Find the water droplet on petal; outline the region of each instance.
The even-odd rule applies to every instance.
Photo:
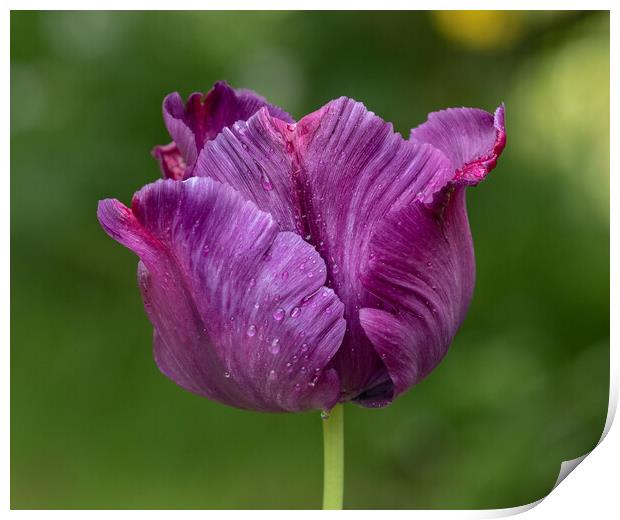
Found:
[[[290,315],[291,316],[289,317],[294,318],[298,317],[301,312],[301,310],[299,307],[295,307],[291,310]]]
[[[255,325],[250,325],[248,328],[246,333],[248,337],[253,337],[256,335],[257,329]]]
[[[275,355],[279,353],[280,349],[279,340],[278,338],[274,338],[270,344],[268,349],[270,353],[271,353]]]
[[[283,280],[287,280],[289,276],[289,275],[288,271],[283,271],[281,275]]]
[[[262,172],[261,178],[261,182],[262,186],[265,191],[269,191],[273,190],[273,186],[270,180],[265,172]]]
[[[275,380],[276,378],[276,374],[275,370],[271,369],[269,373],[269,379],[271,380]]]
[[[277,321],[281,321],[284,317],[285,316],[285,312],[284,309],[280,308],[278,308],[274,311],[273,316],[273,318]]]
[[[225,370],[224,374],[223,374],[226,379],[230,378],[231,376],[230,372],[226,371]]]

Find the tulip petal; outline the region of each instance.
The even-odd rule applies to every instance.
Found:
[[[183,178],[191,176],[191,170],[198,154],[206,142],[214,138],[225,128],[240,120],[246,120],[264,106],[272,116],[287,121],[292,121],[291,117],[278,107],[268,104],[264,98],[249,90],[241,89],[232,89],[226,82],[220,81],[206,95],[202,93],[192,93],[185,104],[179,93],[175,92],[167,96],[163,103],[164,122],[183,161]],[[164,178],[178,179],[178,168],[173,168],[171,173],[170,161],[178,166],[179,162],[173,155],[173,142],[168,145],[154,147],[153,154],[160,164]]]
[[[455,172],[453,182],[458,184],[471,185],[477,185],[496,165],[497,160],[506,145],[505,118],[505,109],[502,103],[496,110],[494,115],[483,110],[472,108],[453,108],[431,113],[426,122],[411,131],[410,140],[417,143],[429,143],[445,153],[451,161]]]
[[[325,287],[326,268],[318,253],[294,233],[280,231],[270,215],[259,210],[231,188],[207,178],[193,178],[182,182],[164,180],[148,185],[135,194],[130,210],[114,199],[100,202],[98,215],[105,232],[140,256],[139,279],[147,312],[155,328],[154,352],[157,363],[163,373],[188,390],[232,406],[261,411],[300,411],[310,409],[330,409],[341,395],[338,374],[327,366],[341,343],[345,328],[342,303],[331,289]]]
[[[185,175],[186,166],[187,166],[182,154],[174,141],[166,145],[157,146],[152,150],[152,154],[159,163],[163,178],[165,179],[182,180]]]
[[[472,296],[475,276],[475,262],[465,203],[465,187],[457,187],[443,193],[443,204],[432,207],[419,201],[391,213],[375,228],[369,246],[371,258],[361,274],[364,287],[383,301],[384,309],[364,308],[360,310],[361,324],[387,367],[394,387],[394,397],[406,390],[428,374],[445,355],[454,336],[464,317]]]
[[[444,153],[451,163],[451,179],[442,178],[423,195],[407,205],[393,208],[373,229],[369,244],[370,260],[363,268],[361,278],[365,289],[372,293],[382,304],[360,309],[360,323],[388,369],[392,387],[384,385],[385,397],[388,401],[409,388],[429,373],[443,358],[464,317],[472,296],[475,274],[473,247],[465,206],[465,186],[478,184],[494,168],[505,145],[504,106],[500,105],[494,115],[479,109],[449,109],[430,114],[427,122],[412,131],[410,141],[417,144],[429,144]]]
[[[282,230],[294,230],[315,246],[328,265],[328,284],[334,288],[345,306],[347,333],[342,346],[332,362],[341,377],[344,400],[357,399],[363,388],[365,405],[376,406],[389,403],[391,384],[388,372],[359,323],[358,311],[362,307],[374,307],[383,303],[361,286],[360,275],[362,265],[367,259],[367,249],[373,225],[390,211],[406,206],[415,199],[430,203],[436,193],[452,179],[453,171],[445,155],[430,145],[419,145],[403,140],[390,125],[353,100],[341,97],[300,120],[296,125],[288,124],[270,116],[264,108],[245,122],[237,122],[204,147],[196,163],[194,175],[208,176],[231,186],[262,209],[271,212]]]

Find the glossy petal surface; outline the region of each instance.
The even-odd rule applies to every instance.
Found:
[[[395,396],[403,392],[428,374],[444,356],[468,308],[473,292],[475,273],[474,255],[465,206],[465,188],[459,187],[442,195],[444,205],[430,206],[419,201],[391,213],[375,228],[369,247],[371,259],[365,267],[362,277],[364,286],[384,302],[384,309],[364,308],[360,311],[361,324],[386,365],[393,383]]]
[[[343,344],[332,363],[343,383],[343,400],[358,398],[370,405],[384,404],[390,399],[387,369],[359,324],[359,309],[383,304],[362,286],[360,276],[362,266],[368,259],[368,245],[373,225],[389,212],[405,206],[414,200],[431,201],[434,194],[452,178],[453,172],[444,154],[429,145],[417,145],[404,140],[386,123],[359,103],[341,97],[292,125],[271,117],[264,108],[246,122],[238,122],[204,147],[197,161],[194,175],[211,177],[231,186],[262,209],[271,212],[282,230],[294,230],[315,246],[328,266],[328,282],[344,303],[348,330]]]
[[[436,191],[399,209],[395,208],[374,227],[369,245],[370,261],[365,265],[362,275],[363,286],[380,300],[384,308],[363,308],[360,312],[361,324],[388,369],[395,396],[403,392],[427,375],[443,358],[467,311],[473,292],[475,277],[475,260],[465,201],[465,186],[478,184],[494,168],[505,145],[504,108],[502,104],[494,115],[478,109],[450,109],[431,114],[427,122],[412,131],[411,142],[432,144],[451,160],[452,178],[442,186],[435,185]]]
[[[326,367],[340,346],[344,332],[343,305],[331,289],[324,287],[326,272],[324,263],[316,251],[296,234],[280,231],[269,214],[262,212],[229,187],[207,178],[195,178],[183,182],[159,181],[136,192],[130,210],[114,199],[101,201],[98,216],[107,233],[140,256],[139,280],[147,312],[155,328],[155,358],[162,372],[186,389],[232,406],[263,411],[295,411],[330,408],[339,399],[340,385],[336,372]]]

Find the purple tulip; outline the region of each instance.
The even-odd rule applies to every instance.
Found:
[[[139,255],[138,278],[148,316],[154,326],[154,356],[161,371],[186,390],[232,406],[261,411],[329,410],[338,402],[353,401],[368,407],[384,406],[429,374],[444,356],[469,306],[474,286],[475,262],[465,203],[465,186],[478,184],[494,166],[505,145],[504,106],[492,114],[473,108],[448,109],[433,114],[405,140],[362,104],[342,96],[295,123],[286,113],[254,94],[219,83],[206,95],[192,94],[185,105],[176,92],[164,100],[164,120],[174,143],[154,148],[165,179],[145,186],[134,195],[130,209],[113,198],[99,202],[98,217],[107,234]]]

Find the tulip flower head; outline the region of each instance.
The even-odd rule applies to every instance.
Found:
[[[387,405],[430,373],[444,357],[466,313],[474,289],[475,261],[465,202],[466,187],[480,183],[494,167],[505,145],[504,106],[491,113],[469,107],[434,112],[405,139],[360,103],[342,96],[296,122],[287,114],[251,91],[235,90],[220,81],[206,95],[192,94],[185,104],[178,93],[170,94],[163,102],[164,120],[173,142],[153,149],[164,178],[138,190],[129,208],[113,198],[99,202],[98,218],[106,233],[138,255],[138,280],[147,313],[154,327],[154,356],[160,371],[187,390],[231,406],[266,412],[329,410],[339,402],[352,401],[369,408]]]

